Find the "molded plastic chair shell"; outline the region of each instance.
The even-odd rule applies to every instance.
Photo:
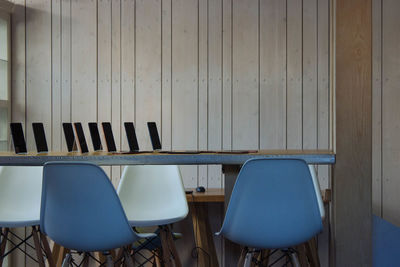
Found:
[[[135,242],[139,238],[130,226],[128,222],[118,197],[114,188],[107,176],[101,168],[91,163],[73,162],[53,162],[44,165],[43,174],[43,180],[42,201],[40,222],[41,230],[57,243],[69,249],[85,252],[90,251],[105,251]]]
[[[293,159],[289,160],[283,159],[253,159],[247,161],[241,169],[234,187],[221,231],[216,234],[221,234],[230,240],[242,245],[254,248],[287,248],[305,242],[322,231],[322,222],[318,202],[309,167],[304,161]]]
[[[42,183],[42,167],[0,166],[0,227],[23,227],[39,225],[40,221],[40,212]]]
[[[176,222],[185,218],[188,213],[188,207],[183,184],[178,166],[174,165],[134,165],[130,166],[126,166],[123,172],[119,186],[117,191],[129,221],[132,226],[147,226],[164,225]]]

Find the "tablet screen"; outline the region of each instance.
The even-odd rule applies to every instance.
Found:
[[[22,123],[11,123],[10,125],[11,133],[13,141],[15,152],[15,153],[19,154],[23,153],[27,153],[26,143],[25,140],[22,125]]]

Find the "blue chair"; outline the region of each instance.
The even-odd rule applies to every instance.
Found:
[[[222,235],[226,238],[247,248],[266,249],[286,249],[304,243],[322,231],[322,224],[321,213],[317,198],[320,193],[314,186],[309,167],[304,161],[295,159],[251,159],[244,164],[239,174],[234,187],[222,227],[218,235]],[[245,258],[244,266],[249,266],[252,257],[248,254]],[[293,261],[297,261],[296,255],[290,255]]]
[[[101,168],[91,163],[73,162],[54,162],[45,164],[43,170],[43,178],[42,199],[40,217],[40,226],[42,231],[58,244],[68,249],[85,253],[84,260],[89,259],[90,252],[101,251],[107,256],[107,265],[112,267],[111,258],[107,251],[131,244],[143,237],[133,231],[129,224],[119,199],[113,186],[107,176]],[[133,262],[127,249],[124,253],[126,263],[131,266]],[[63,266],[68,266],[72,260],[70,252],[64,259]]]

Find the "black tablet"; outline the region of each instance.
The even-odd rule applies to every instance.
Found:
[[[101,139],[100,136],[97,123],[95,122],[92,122],[88,123],[88,124],[92,141],[93,147],[95,151],[101,151],[102,149]]]
[[[38,153],[48,152],[48,148],[43,123],[32,123],[33,132],[37,150]]]
[[[107,122],[103,122],[102,125],[103,130],[106,141],[107,149],[108,152],[116,152],[116,147],[112,130],[111,123]]]
[[[125,122],[124,125],[127,138],[129,146],[130,152],[139,151],[139,147],[135,130],[133,122]]]
[[[88,153],[88,148],[85,137],[83,129],[81,123],[77,122],[78,123],[74,123],[74,125],[77,136],[79,142],[80,150],[81,148],[81,153]]]
[[[20,154],[22,154],[27,153],[27,149],[23,131],[22,124],[23,123],[11,123],[10,125],[11,133],[15,151],[15,153]]]
[[[147,124],[150,136],[153,149],[154,150],[160,150],[161,148],[161,144],[158,132],[157,127],[155,122],[147,122]]]
[[[75,137],[73,128],[72,123],[63,123],[63,128],[64,134],[66,141],[68,152],[77,151],[77,149]]]

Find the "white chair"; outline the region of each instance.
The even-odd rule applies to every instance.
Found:
[[[123,172],[119,186],[117,191],[131,227],[138,227],[159,226],[163,253],[163,258],[167,266],[172,264],[170,257],[172,255],[177,266],[181,266],[180,261],[173,242],[172,233],[167,225],[182,220],[188,215],[188,207],[184,188],[178,166],[172,165],[137,165],[133,166],[126,166]]]
[[[44,261],[41,249],[40,243],[43,242],[47,256],[50,251],[46,237],[39,232],[38,227],[40,223],[41,191],[42,193],[42,175],[43,167],[32,167],[0,166],[0,231],[3,237],[1,242],[0,251],[0,266],[2,266],[3,260],[9,253],[16,249],[20,249],[19,246],[24,243],[22,239],[10,231],[10,228],[27,227],[32,227],[32,233],[29,237],[33,237],[35,245],[37,256],[40,266],[44,266]],[[18,244],[5,253],[6,244],[9,240],[9,233],[20,240]],[[39,233],[41,238],[39,239]]]

